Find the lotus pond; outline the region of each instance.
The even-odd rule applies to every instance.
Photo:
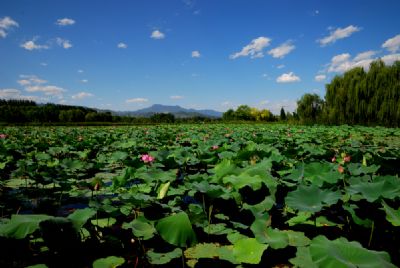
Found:
[[[400,265],[400,129],[356,127],[313,127],[278,125],[170,125],[139,127],[10,127],[0,129],[0,267],[308,267],[395,267]]]

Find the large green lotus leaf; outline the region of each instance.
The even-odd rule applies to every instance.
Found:
[[[298,153],[301,154],[309,153],[311,155],[315,156],[324,155],[326,152],[320,145],[312,143],[304,143],[303,140],[300,144]]]
[[[237,190],[238,190],[246,186],[249,186],[255,191],[260,189],[262,185],[262,181],[261,177],[257,175],[254,176],[244,173],[241,174],[237,176],[235,175],[230,175],[223,178],[223,183],[226,184],[230,184]]]
[[[264,251],[268,248],[268,245],[262,244],[258,242],[255,238],[243,238],[245,239],[240,239],[235,242],[233,248],[233,255],[238,262],[244,263],[255,264],[259,264],[260,261]]]
[[[54,217],[46,215],[12,215],[10,220],[4,224],[0,224],[0,236],[9,237],[11,238],[22,239],[39,229],[40,222]]]
[[[124,223],[121,228],[128,229],[132,229],[133,234],[137,237],[142,238],[145,240],[147,240],[153,237],[156,232],[156,230],[151,222],[149,221],[144,217],[143,216],[139,216],[139,217],[135,219],[129,223]]]
[[[252,225],[250,228],[258,242],[263,243],[267,243],[271,248],[275,249],[279,249],[287,247],[289,243],[289,238],[287,234],[277,229],[274,229],[270,227],[267,227],[267,223],[263,226],[262,224],[254,224],[258,221],[256,220]]]
[[[325,182],[329,184],[333,184],[337,183],[337,181],[341,179],[341,175],[337,170],[332,164],[325,162],[326,163],[313,162],[315,163],[310,163],[305,165],[304,168],[304,179],[310,181],[311,183],[316,185],[320,187]]]
[[[116,162],[125,160],[128,156],[128,153],[123,151],[115,151],[117,152],[113,152],[109,159],[110,162]]]
[[[246,203],[243,204],[243,209],[250,210],[255,217],[257,218],[265,214],[273,207],[275,203],[274,199],[270,196],[269,196],[259,203],[254,205],[250,205]]]
[[[109,218],[95,219],[91,220],[91,222],[92,224],[101,228],[103,228],[111,226],[116,223],[116,219],[111,217]]]
[[[286,222],[289,226],[293,226],[299,224],[303,224],[307,222],[312,215],[312,213],[311,212],[303,211],[299,211],[295,216],[286,221]]]
[[[384,201],[382,202],[383,208],[382,208],[386,213],[386,218],[392,225],[396,226],[400,226],[400,208],[396,210],[387,205]]]
[[[294,266],[294,267],[303,268],[318,268],[318,265],[314,263],[311,257],[310,251],[309,247],[299,247],[297,248],[296,257],[289,260]],[[336,267],[331,267],[334,268]]]
[[[152,168],[148,169],[138,169],[136,173],[135,174],[136,177],[143,179],[146,183],[150,183],[154,181],[159,181],[164,182],[171,181],[175,180],[176,176],[176,172],[173,170],[164,171],[160,169]]]
[[[311,225],[318,227],[335,226],[336,226],[340,225],[336,223],[328,220],[325,216],[319,216],[312,220],[310,218],[313,214],[310,212],[299,211],[297,215],[291,218],[287,221],[286,222],[289,226],[293,226],[298,224],[302,224]]]
[[[209,234],[216,235],[228,234],[234,232],[234,230],[230,228],[227,227],[225,223],[217,223],[215,224],[210,224],[204,225],[203,229],[205,233]]]
[[[185,257],[188,259],[187,263],[189,267],[195,267],[195,266],[199,259],[204,258],[208,259],[212,259],[216,258],[229,261],[234,264],[240,264],[236,260],[233,255],[233,245],[227,246],[222,246],[217,243],[200,243],[193,247],[187,249],[184,253]]]
[[[257,176],[261,179],[261,180],[269,189],[271,195],[275,195],[276,189],[278,184],[276,180],[274,179],[270,173],[272,166],[272,160],[265,157],[262,161],[254,165],[251,165],[244,170],[241,174],[247,175],[252,177]]]
[[[298,232],[289,230],[283,230],[275,229],[271,228],[267,222],[259,220],[255,220],[250,228],[258,242],[262,243],[266,243],[270,245],[274,249],[279,249],[287,247],[288,245],[293,246],[305,246],[309,244],[310,240],[302,232]]]
[[[10,188],[14,188],[27,187],[31,186],[31,185],[36,183],[36,181],[31,179],[27,179],[15,178],[16,179],[11,179],[6,181],[5,186]]]
[[[310,249],[310,254],[313,261],[319,267],[333,267],[337,268],[346,267],[363,267],[367,268],[380,267],[395,267],[390,261],[389,253],[370,250],[364,248],[357,242],[350,242],[345,238],[342,237],[335,240],[329,240],[324,236],[320,235],[313,239],[309,247]]]
[[[185,212],[179,212],[179,213],[169,216],[159,220],[156,228],[159,233],[163,239],[169,243],[180,247],[184,247],[189,246],[196,243],[196,236],[192,228],[192,226],[188,216]]]
[[[61,163],[61,166],[67,170],[75,172],[73,171],[76,171],[82,169],[84,169],[85,165],[85,163],[79,160],[66,158],[67,159],[63,159]]]
[[[314,185],[307,186],[303,185],[299,185],[297,189],[293,191],[288,193],[285,199],[286,204],[290,207],[297,210],[302,211],[317,212],[321,210],[325,206],[329,206],[334,204],[341,198],[341,193],[337,191],[336,192],[328,190],[323,190]]]
[[[312,162],[314,163],[303,164],[292,170],[290,174],[285,178],[297,182],[303,180],[308,181],[317,186],[321,187],[324,183],[333,184],[337,183],[338,180],[341,179],[341,174],[337,170],[337,166],[327,162],[322,163],[320,162]]]
[[[178,248],[175,248],[173,251],[164,253],[160,253],[154,252],[153,248],[146,253],[149,259],[149,262],[154,265],[161,265],[169,263],[172,259],[178,258],[182,256],[182,249]]]
[[[86,208],[84,209],[78,209],[76,210],[71,214],[67,217],[73,222],[75,228],[78,230],[92,217],[96,214],[96,210],[95,210],[91,208]]]
[[[372,174],[376,172],[381,167],[377,165],[375,165],[365,166],[359,163],[349,163],[347,167],[351,175],[356,176],[358,176],[362,174]]]
[[[125,262],[124,258],[120,257],[112,256],[108,256],[110,257],[102,258],[98,259],[93,262],[93,268],[113,268],[117,267],[121,265]]]
[[[400,196],[400,182],[398,178],[391,176],[383,176],[379,177],[375,177],[372,182],[364,181],[358,178],[352,178],[351,183],[347,190],[350,194],[361,193],[364,198],[369,202],[373,202],[377,200],[381,197],[392,199],[396,198],[396,197]]]
[[[35,264],[37,265],[33,265],[25,267],[26,268],[47,268],[49,267],[45,264]]]
[[[224,159],[214,167],[215,177],[216,180],[213,180],[213,182],[219,182],[220,179],[228,175],[238,175],[240,171],[240,169],[234,164],[232,160],[228,159]]]
[[[290,246],[301,247],[309,245],[311,241],[303,232],[299,232],[290,230],[285,230],[281,232],[283,232],[287,234],[288,235],[289,243]]]

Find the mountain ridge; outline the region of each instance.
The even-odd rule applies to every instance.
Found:
[[[173,115],[178,118],[185,118],[199,116],[213,118],[218,118],[222,117],[222,113],[211,109],[190,109],[184,108],[178,105],[171,105],[153,104],[152,106],[137,110],[133,111],[123,111],[113,112],[117,115],[134,116],[146,117],[150,117],[155,114],[160,113],[169,113]]]

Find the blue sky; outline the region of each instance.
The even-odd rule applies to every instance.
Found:
[[[267,108],[277,113],[282,105],[287,110],[294,110],[298,99],[305,93],[325,94],[325,85],[333,77],[355,66],[368,68],[369,62],[380,57],[388,64],[400,59],[400,0],[355,0],[351,1],[249,0],[109,0],[89,1],[67,0],[1,0],[0,5],[0,98],[27,98],[42,102],[50,102],[117,110],[135,110],[155,104],[178,105],[188,108],[207,108],[223,111],[244,104],[259,108]]]

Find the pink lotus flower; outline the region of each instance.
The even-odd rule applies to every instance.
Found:
[[[219,146],[217,145],[213,145],[211,149],[214,150],[220,149],[219,148]]]
[[[340,173],[344,173],[344,169],[343,166],[339,165],[338,168],[338,172]]]
[[[7,137],[7,135],[5,134],[0,134],[0,139],[6,139]]]
[[[334,157],[336,156],[332,157],[331,161],[332,163],[336,162],[336,157]]]
[[[152,163],[155,159],[155,158],[148,154],[145,154],[141,156],[141,160],[145,163]]]
[[[344,162],[350,162],[351,158],[349,155],[347,155],[343,158]]]

